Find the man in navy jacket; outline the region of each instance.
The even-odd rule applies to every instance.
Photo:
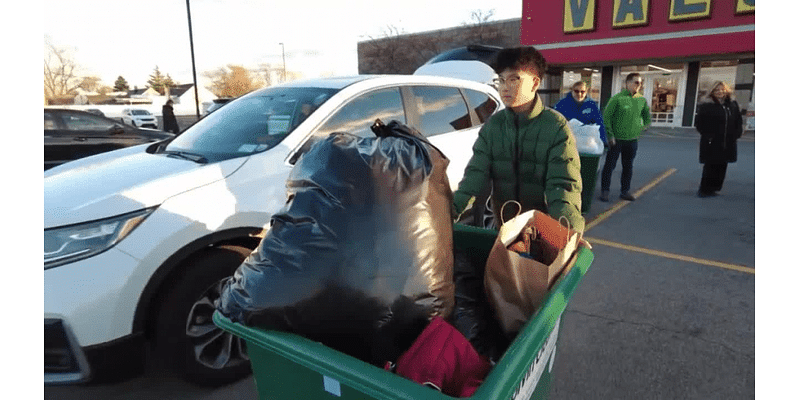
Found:
[[[567,120],[576,119],[585,124],[596,124],[600,126],[600,135],[605,147],[608,147],[605,131],[602,114],[599,109],[598,104],[587,96],[588,92],[587,82],[579,81],[572,85],[571,93],[568,94],[555,105],[555,110],[561,113]]]

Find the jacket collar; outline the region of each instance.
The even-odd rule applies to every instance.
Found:
[[[540,96],[536,93],[534,101],[534,106],[530,113],[526,116],[524,118],[520,118],[520,125],[525,125],[540,115],[544,110],[544,106]],[[506,111],[512,120],[516,118],[517,114],[510,108],[506,108]]]

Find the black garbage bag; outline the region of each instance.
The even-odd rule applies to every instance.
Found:
[[[455,249],[454,256],[455,308],[453,315],[453,324],[470,342],[478,353],[486,357],[494,363],[498,362],[510,344],[495,317],[484,290],[484,263],[478,263],[467,251]]]
[[[452,195],[446,173],[448,159],[416,131],[395,121],[384,126],[379,120],[373,128],[377,137],[363,138],[347,133],[335,133],[313,145],[296,164],[287,180],[288,202],[272,219],[270,228],[257,248],[222,286],[217,309],[233,321],[266,328],[284,330],[315,338],[323,343],[334,343],[337,336],[348,335],[362,347],[378,346],[370,338],[391,336],[391,331],[413,330],[419,314],[449,318],[454,305],[452,224],[449,217]],[[393,305],[402,304],[405,298],[417,308],[404,307],[406,324],[394,317]],[[334,326],[349,323],[345,332]],[[371,358],[363,353],[358,358]]]

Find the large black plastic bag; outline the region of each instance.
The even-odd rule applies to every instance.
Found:
[[[222,286],[217,308],[232,320],[254,326],[291,331],[310,337],[356,356],[378,362],[377,350],[363,350],[370,347],[392,347],[383,342],[396,339],[400,348],[415,337],[407,334],[423,327],[429,317],[436,315],[449,318],[454,306],[452,225],[450,219],[452,195],[446,173],[448,159],[417,132],[393,120],[388,126],[378,123],[372,128],[378,137],[362,138],[346,133],[335,133],[315,144],[296,164],[287,180],[288,202],[273,218],[271,226],[258,247]]]
[[[453,324],[470,342],[478,353],[495,363],[501,358],[510,343],[503,333],[499,324],[496,319],[485,295],[484,282],[484,272],[485,262],[480,262],[465,250],[455,249],[454,256],[455,308],[453,315]]]

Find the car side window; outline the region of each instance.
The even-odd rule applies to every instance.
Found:
[[[72,113],[65,113],[63,116],[63,120],[68,130],[99,131],[106,131],[112,128],[114,124],[111,122],[96,117],[92,115]]]
[[[313,144],[336,132],[347,132],[362,137],[371,137],[375,135],[370,130],[376,119],[381,119],[385,124],[393,120],[406,124],[407,122],[399,88],[393,87],[373,91],[359,96],[347,103],[330,117],[302,146],[299,151],[292,156],[288,163],[294,164],[300,156],[309,150]]]
[[[405,124],[406,120],[399,89],[397,87],[377,90],[357,97],[345,105],[338,111],[319,129],[315,135],[324,137],[335,132],[347,132],[362,137],[370,137],[374,135],[370,128],[377,118],[388,124],[392,120],[397,120]]]
[[[485,123],[488,118],[498,109],[498,103],[491,97],[487,94],[482,92],[470,89],[466,89],[466,93],[469,104],[473,108],[479,119],[480,123]]]
[[[53,130],[57,129],[57,126],[54,118],[50,113],[46,112],[44,114],[44,130]]]
[[[418,115],[418,129],[426,137],[468,128],[472,126],[469,112],[463,97],[459,89],[452,87],[426,86],[412,86],[411,91],[415,99]]]

